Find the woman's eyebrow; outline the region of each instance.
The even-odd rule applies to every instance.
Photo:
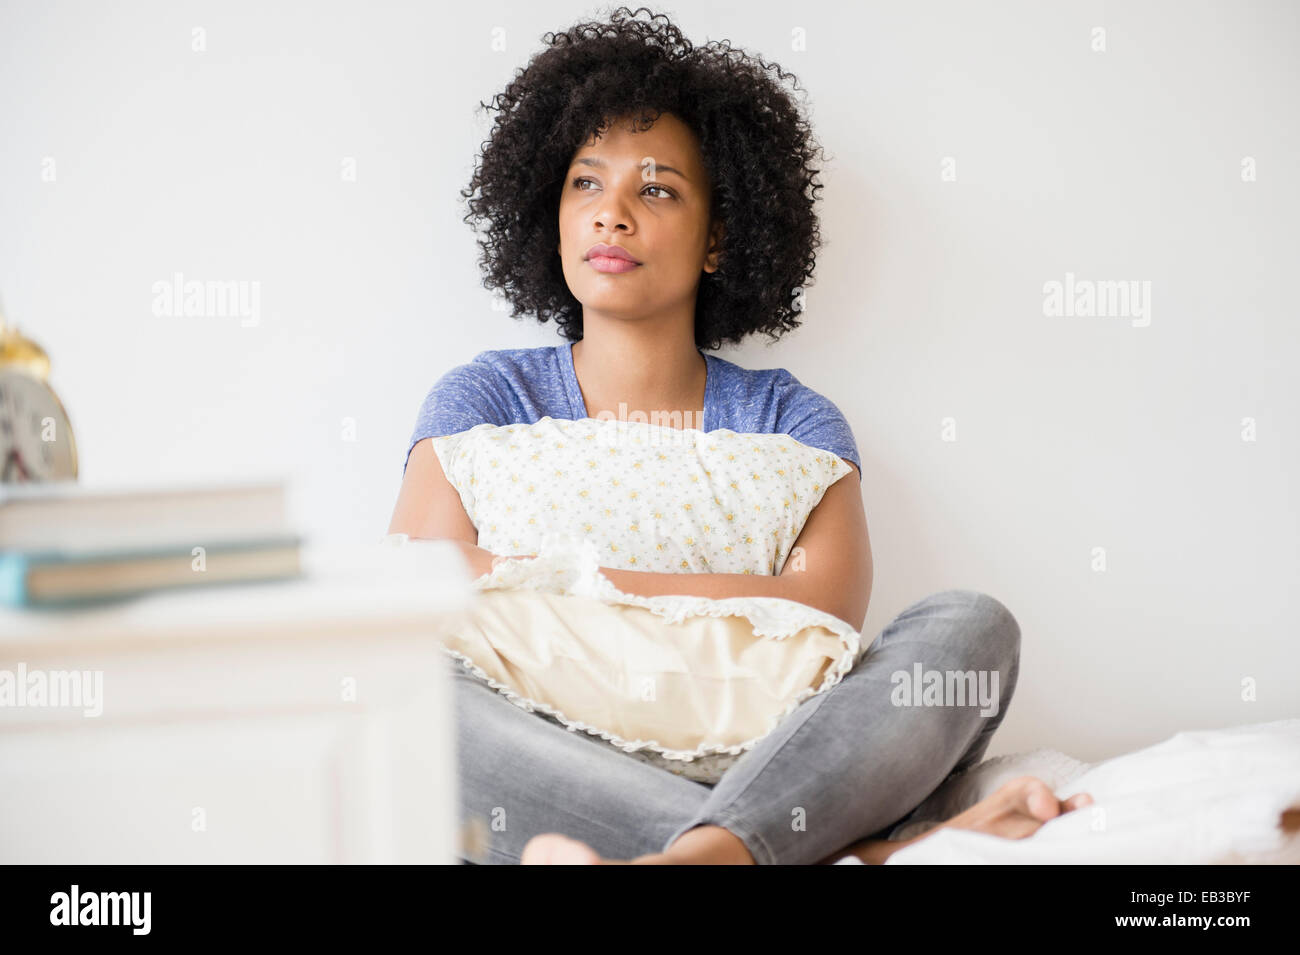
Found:
[[[575,160],[574,165],[580,164],[598,168],[605,168],[608,164],[604,159],[597,157],[586,157]],[[690,182],[689,178],[677,169],[667,165],[655,163],[653,167],[656,173],[672,173],[680,177],[685,181]]]

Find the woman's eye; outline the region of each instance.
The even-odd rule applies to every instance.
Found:
[[[588,183],[595,185],[594,181],[587,178],[578,178],[574,180],[574,186],[580,191],[588,191],[581,188],[583,184]],[[672,193],[664,187],[656,185],[650,185],[645,188],[657,190],[663,193],[665,198],[673,198]]]

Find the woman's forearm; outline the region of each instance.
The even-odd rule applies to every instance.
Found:
[[[599,566],[600,573],[605,576],[621,591],[641,596],[654,596],[676,594],[708,597],[716,599],[740,596],[766,596],[790,598],[790,578],[770,575],[745,574],[689,573],[669,573],[626,570]],[[490,572],[498,561],[509,559],[527,559],[533,555],[497,555],[479,546],[462,541],[456,541],[476,577]]]
[[[600,567],[599,571],[620,591],[640,596],[683,595],[720,599],[745,596],[774,597],[793,600],[843,619],[847,619],[842,603],[813,585],[813,580],[807,572],[795,572],[779,575],[719,573],[667,573]],[[495,555],[481,547],[461,542],[461,546],[475,576],[489,573],[497,561],[513,558],[507,555]],[[514,555],[514,559],[528,559],[531,555]]]
[[[774,597],[792,600],[834,616],[861,630],[863,619],[853,620],[854,611],[843,593],[831,591],[829,582],[806,571],[794,571],[776,575],[716,573],[665,573],[627,570],[601,567],[600,571],[621,591],[641,596],[678,595],[700,596],[716,599],[745,596]]]
[[[761,596],[794,599],[789,585],[791,578],[771,575],[722,573],[669,573],[629,570],[601,567],[600,571],[621,591],[641,596],[686,595],[720,599],[743,596]]]

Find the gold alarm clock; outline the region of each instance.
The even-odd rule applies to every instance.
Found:
[[[0,485],[76,479],[78,471],[76,445],[69,419],[61,402],[48,383],[50,364],[47,354],[39,345],[23,336],[0,315]]]

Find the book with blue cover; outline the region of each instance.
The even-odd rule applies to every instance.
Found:
[[[301,575],[302,536],[288,526],[284,484],[277,481],[216,484],[94,487],[68,480],[28,485],[0,485],[0,605],[25,608],[70,606],[128,597],[160,589],[291,578]]]
[[[301,574],[300,554],[301,536],[293,535],[259,541],[217,543],[209,547],[201,544],[92,553],[0,551],[0,605],[15,607],[63,607],[133,596],[162,589],[293,578]]]

